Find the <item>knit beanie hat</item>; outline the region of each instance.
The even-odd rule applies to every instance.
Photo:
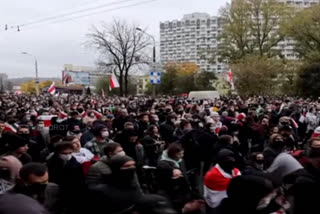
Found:
[[[10,151],[14,151],[21,147],[22,147],[28,144],[29,142],[28,140],[18,135],[14,134],[9,136],[8,136],[7,140],[8,150]]]

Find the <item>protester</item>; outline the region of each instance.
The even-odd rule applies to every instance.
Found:
[[[42,94],[40,96],[1,94],[0,99],[0,159],[12,155],[25,165],[20,176],[1,181],[5,201],[11,197],[7,192],[15,190],[44,204],[50,212],[66,214],[100,212],[95,210],[100,207],[107,213],[122,211],[126,214],[174,213],[172,207],[179,213],[216,214],[237,213],[320,213],[316,206],[320,187],[320,175],[319,128],[319,100],[283,97],[253,96],[245,98],[233,96],[199,100],[170,96],[162,96],[151,98],[146,96],[112,97],[103,97],[93,94],[84,96],[68,94],[54,96]],[[48,178],[49,180],[44,192],[53,185],[56,191],[43,197],[43,189]],[[45,201],[59,202],[57,206],[48,206]],[[2,167],[3,177],[8,177],[7,168]],[[147,195],[154,192],[161,195]],[[12,192],[13,199],[18,193]],[[239,178],[240,172],[245,176]],[[3,198],[0,194],[0,204]],[[10,206],[2,205],[6,209]]]
[[[85,186],[85,180],[82,167],[73,156],[72,154],[74,150],[74,144],[70,142],[60,142],[55,145],[55,150],[54,154],[48,161],[48,165],[49,181],[55,183],[60,187],[61,191],[62,199],[61,199],[66,206],[67,213],[77,213],[81,212],[83,204],[81,203],[85,198],[86,187]]]
[[[206,175],[204,181],[204,198],[210,208],[214,208],[218,207],[222,200],[227,197],[227,189],[231,179],[242,174],[240,172],[235,166],[235,159],[234,154],[231,150],[223,149],[219,151],[217,159],[217,163]]]
[[[158,189],[159,187],[158,193],[170,199],[173,204],[174,208],[178,210],[182,209],[185,203],[192,199],[191,196],[191,191],[186,169],[184,165],[183,158],[184,150],[180,145],[176,144],[171,144],[168,149],[164,151],[158,165],[157,169]]]
[[[19,174],[20,174],[18,181],[14,188],[13,187],[12,192],[25,195],[30,197],[36,200],[40,203],[52,214],[63,213],[63,205],[60,200],[60,191],[59,186],[53,183],[48,183],[49,179],[47,167],[43,164],[37,163],[28,163],[22,167]]]
[[[113,142],[110,138],[109,140],[109,132],[106,126],[101,124],[97,124],[97,125],[93,127],[93,133],[95,137],[90,141],[86,143],[84,147],[94,154],[94,155],[99,157],[100,158],[104,155],[103,153],[103,149],[108,143]]]
[[[13,190],[15,186],[16,181],[19,176],[19,172],[22,166],[18,159],[12,156],[4,156],[0,158],[0,213],[7,214],[19,214],[23,213],[28,214],[49,214],[38,202],[31,198],[27,196],[20,194],[15,193]]]
[[[107,179],[110,174],[112,173],[108,162],[113,156],[120,155],[125,155],[125,153],[122,148],[120,144],[116,143],[109,143],[104,148],[104,156],[98,161],[91,166],[88,171],[87,178],[87,184],[90,186],[107,183]]]

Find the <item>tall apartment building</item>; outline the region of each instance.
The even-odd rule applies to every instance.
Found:
[[[184,16],[181,20],[166,21],[160,23],[160,49],[161,63],[165,64],[169,62],[191,62],[195,63],[200,67],[201,71],[215,72],[219,73],[226,70],[226,66],[220,62],[212,63],[212,60],[206,52],[211,49],[217,48],[218,44],[217,37],[221,31],[221,24],[219,18],[205,13],[193,13]]]
[[[286,39],[280,42],[279,43],[277,49],[281,49],[281,53],[286,59],[293,60],[297,59],[298,55],[294,50],[296,41],[287,37]],[[312,6],[316,4],[320,3],[320,0],[277,0],[291,6],[295,7],[299,9],[304,9]]]
[[[277,0],[279,1],[287,4],[293,6],[301,8],[306,8],[316,4],[319,3],[319,0]]]

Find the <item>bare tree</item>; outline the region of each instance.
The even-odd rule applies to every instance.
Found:
[[[99,65],[106,68],[110,72],[112,72],[118,77],[120,86],[120,96],[128,96],[128,87],[129,75],[133,68],[135,66],[148,63],[147,61],[137,60],[145,57],[144,57],[146,49],[150,44],[150,38],[135,29],[139,26],[134,24],[130,24],[124,21],[118,20],[114,20],[113,22],[108,24],[104,23],[100,28],[93,27],[91,31],[88,35],[89,40],[88,43],[99,51],[102,56],[104,60],[99,62]]]

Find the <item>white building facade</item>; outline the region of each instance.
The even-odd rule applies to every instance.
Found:
[[[205,13],[192,13],[185,16],[180,20],[167,21],[160,23],[160,52],[161,62],[163,65],[170,62],[189,62],[197,64],[200,68],[201,71],[221,73],[227,69],[224,64],[217,62],[217,60],[211,58],[212,54],[208,53],[209,50],[216,49],[218,45],[217,37],[221,31],[221,24],[219,18]]]

